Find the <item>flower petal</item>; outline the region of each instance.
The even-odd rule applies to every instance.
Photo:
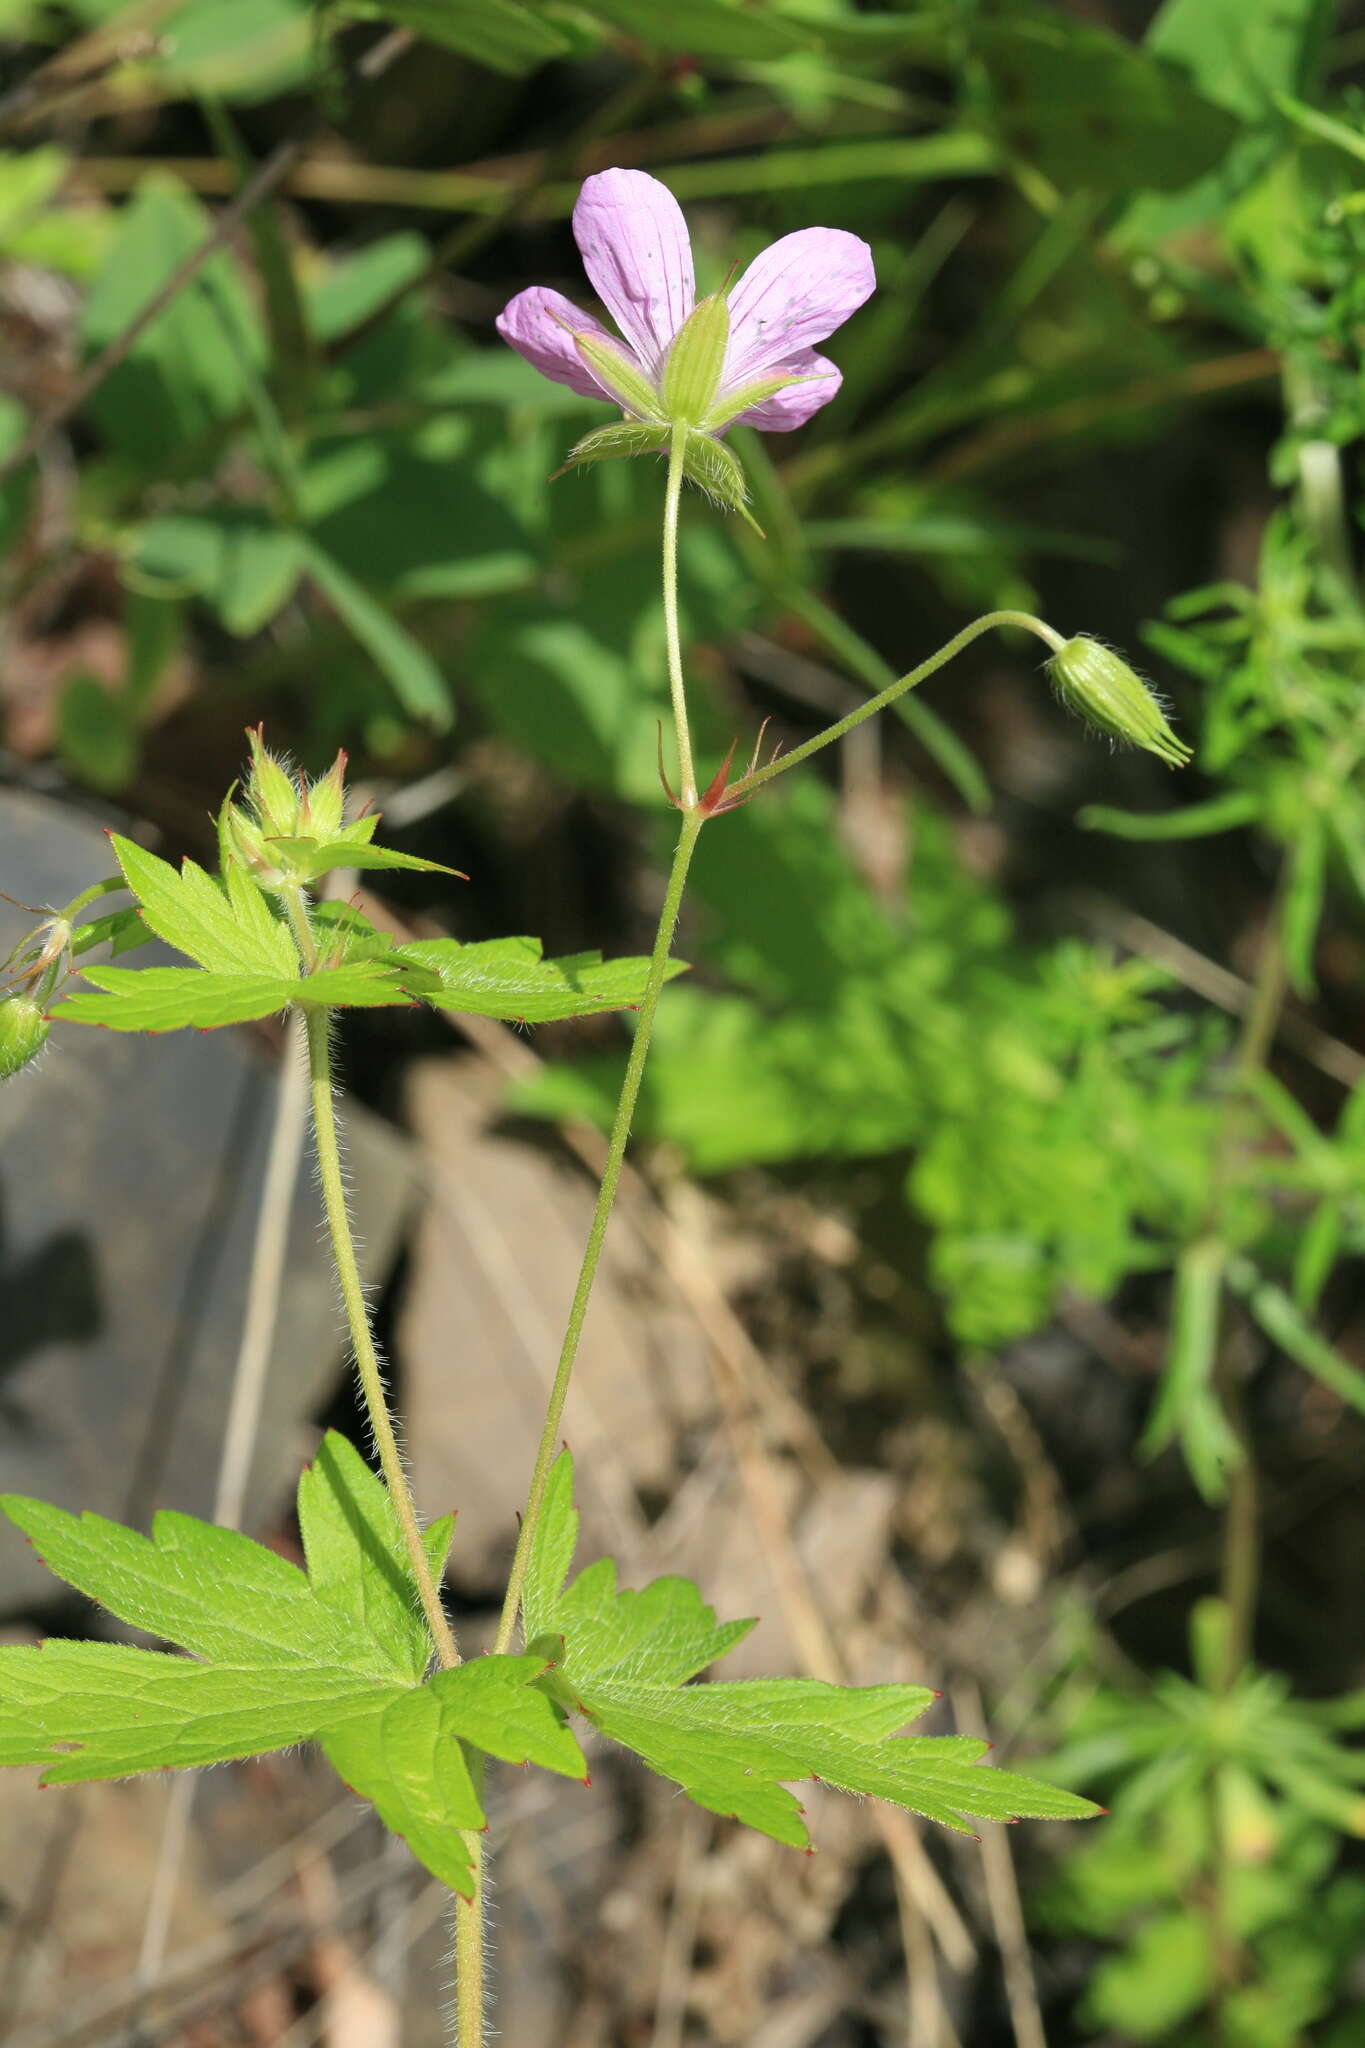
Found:
[[[786,432],[801,427],[837,394],[842,381],[841,371],[831,361],[810,350],[802,350],[777,367],[792,375],[808,380],[790,386],[741,414],[727,426],[749,425],[766,432]]]
[[[573,227],[588,278],[647,372],[656,379],[670,343],[694,308],[695,284],[690,239],[679,204],[664,184],[636,170],[610,169],[587,178],[574,208]]]
[[[730,293],[731,336],[725,384],[740,385],[774,373],[802,349],[827,337],[862,305],[876,286],[871,251],[859,237],[842,230],[814,227],[783,236],[755,259]]]
[[[559,292],[539,286],[525,289],[511,300],[495,322],[498,334],[541,373],[585,397],[617,402],[596,378],[575,346],[574,333],[586,331],[608,340],[614,340],[594,317],[581,310]]]

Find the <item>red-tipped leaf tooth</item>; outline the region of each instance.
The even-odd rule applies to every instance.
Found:
[[[807,1857],[814,1857],[816,1853],[815,1845],[811,1844],[807,1844],[802,1853]]]
[[[591,1774],[587,1773],[581,1781],[585,1787],[591,1789],[592,1781]]]
[[[731,743],[722,763],[699,800],[698,807],[706,816],[713,815],[722,805],[730,769],[738,742],[736,737]]]

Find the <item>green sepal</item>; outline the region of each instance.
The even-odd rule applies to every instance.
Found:
[[[458,875],[459,871],[440,863],[371,844],[367,838],[362,840],[340,834],[326,839],[290,838],[267,839],[266,844],[295,881],[306,884],[337,868],[346,867],[367,870],[406,870]]]
[[[697,430],[688,430],[684,446],[684,475],[714,502],[739,515],[762,537],[762,531],[748,509],[748,488],[743,469],[736,455],[725,443]]]
[[[247,734],[252,756],[246,790],[264,830],[277,833],[293,831],[297,825],[300,800],[300,792],[293,779],[278,760],[265,749],[260,728],[251,728]]]
[[[667,453],[670,433],[666,425],[654,426],[636,422],[619,422],[597,429],[582,437],[570,452],[557,475],[561,475],[571,468],[605,460]]]
[[[724,296],[716,293],[698,303],[673,340],[663,372],[661,389],[664,413],[670,421],[698,425],[706,420],[720,387],[730,335],[730,315]]]
[[[581,332],[574,334],[574,342],[580,356],[607,393],[613,397],[628,411],[645,421],[662,419],[659,393],[624,351],[623,346],[604,335]]]
[[[734,423],[741,414],[765,402],[790,386],[819,379],[808,376],[785,375],[772,377],[735,390],[728,391],[718,398],[701,422],[704,432],[715,433]]]

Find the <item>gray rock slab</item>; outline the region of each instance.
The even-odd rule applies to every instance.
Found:
[[[266,1034],[242,1030],[139,1036],[58,1024],[40,1061],[0,1087],[0,1486],[144,1525],[156,1507],[210,1513],[249,1271],[256,1206],[270,1134],[279,1062]],[[311,1443],[309,1423],[343,1370],[343,1337],[311,1162],[305,1153],[290,1224],[287,1275],[248,1502],[248,1529],[279,1512]],[[112,866],[102,831],[85,816],[41,795],[0,791],[0,889],[33,905],[61,904]],[[390,1267],[412,1192],[408,1146],[385,1123],[352,1105],[343,1111],[365,1275],[376,1283]],[[0,1614],[49,1599],[55,1585],[16,1533],[0,1528]],[[33,920],[0,902],[0,955]],[[133,953],[127,964],[151,963],[160,948]]]
[[[409,1424],[411,1464],[420,1507],[427,1514],[460,1509],[450,1575],[461,1584],[490,1585],[508,1564],[592,1212],[595,1190],[585,1175],[569,1169],[544,1146],[499,1126],[502,1083],[480,1059],[458,1056],[419,1062],[408,1076],[405,1112],[419,1150],[425,1193],[395,1330]],[[562,1427],[578,1464],[583,1562],[609,1548],[625,1565],[641,1551],[647,1531],[639,1497],[668,1490],[674,1480],[678,1437],[710,1400],[701,1337],[629,1230],[632,1195],[626,1190],[608,1234]]]

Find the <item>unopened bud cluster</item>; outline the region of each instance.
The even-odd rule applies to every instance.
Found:
[[[325,776],[314,780],[294,776],[264,748],[258,729],[248,733],[252,758],[242,791],[244,802],[226,804],[220,818],[220,837],[225,860],[229,853],[241,861],[258,885],[268,890],[283,890],[309,880],[316,871],[310,858],[317,843],[334,840],[342,830],[345,796],[346,753],[340,752]]]
[[[1101,643],[1085,636],[1075,636],[1060,647],[1048,664],[1048,675],[1064,704],[1089,724],[1112,739],[1144,748],[1174,768],[1185,766],[1192,752],[1171,730],[1157,695],[1127,662]]]

